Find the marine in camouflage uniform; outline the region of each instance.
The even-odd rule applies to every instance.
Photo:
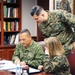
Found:
[[[59,7],[58,5],[59,9],[65,10],[71,13],[71,8],[68,0],[62,0],[59,5]]]
[[[68,61],[66,56],[64,55],[63,55],[59,57],[60,56],[56,56],[52,58],[51,59],[49,55],[46,55],[44,59],[44,71],[47,73],[51,73],[55,75],[72,75],[70,73],[70,69]]]
[[[31,67],[37,68],[40,64],[42,64],[44,56],[44,52],[42,48],[37,42],[33,41],[32,40],[32,44],[27,48],[23,46],[22,45],[21,43],[17,44],[15,49],[14,54],[12,58],[13,63],[17,58],[21,60],[19,61],[27,61],[28,65]]]
[[[73,32],[71,27],[73,27],[75,30],[75,16],[70,13],[66,12],[68,11],[60,10],[55,10],[51,12],[48,12],[48,20],[44,22],[43,22],[39,25],[38,25],[40,30],[44,36],[45,34],[46,37],[50,37],[50,36],[59,38],[62,43],[62,46],[63,44],[65,51],[66,49],[66,55],[68,56],[70,52],[73,48],[73,44],[72,44],[75,40],[75,34]]]

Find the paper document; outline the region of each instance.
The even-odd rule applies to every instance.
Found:
[[[29,68],[29,73],[36,73],[40,72],[40,70],[32,68]],[[10,69],[7,71],[16,72],[16,69]]]
[[[29,68],[29,73],[35,73],[40,72],[40,70],[32,68]]]
[[[15,63],[14,65],[12,61],[4,60],[0,60],[0,70],[5,70],[12,69],[16,68],[16,66]]]
[[[16,66],[12,61],[6,60],[0,60],[0,70],[7,70],[12,72],[16,72]],[[29,68],[29,73],[33,73],[40,72],[40,70],[32,68]]]

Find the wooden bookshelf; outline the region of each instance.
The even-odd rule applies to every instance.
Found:
[[[15,40],[16,36],[20,31],[22,27],[21,24],[22,24],[21,21],[22,23],[21,19],[22,21],[21,8],[22,8],[21,5],[22,7],[21,2],[22,4],[21,0],[0,0],[0,58],[8,59],[11,60],[11,57],[14,51],[15,44],[14,43]],[[12,39],[11,37],[14,35],[15,37],[13,38],[14,40],[11,44],[10,42]]]

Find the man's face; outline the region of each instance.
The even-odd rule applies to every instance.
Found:
[[[33,16],[32,16],[34,20],[38,23],[40,23],[44,22],[44,17],[41,13],[38,17],[35,13]]]
[[[21,42],[23,46],[28,47],[30,45],[31,41],[31,36],[27,35],[27,33],[23,33],[19,35],[20,37],[20,42]]]

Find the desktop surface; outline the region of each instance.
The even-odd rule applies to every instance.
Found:
[[[6,60],[0,60],[0,75],[15,75],[16,70],[16,66],[12,61]],[[29,70],[29,75],[54,75],[52,74],[46,74],[45,72],[41,72],[41,71],[30,67]],[[22,68],[25,67],[24,65]]]
[[[14,75],[16,74],[8,71],[0,71],[0,75]],[[54,75],[52,74],[47,74],[44,72],[40,72],[40,73],[28,74],[31,75]]]

